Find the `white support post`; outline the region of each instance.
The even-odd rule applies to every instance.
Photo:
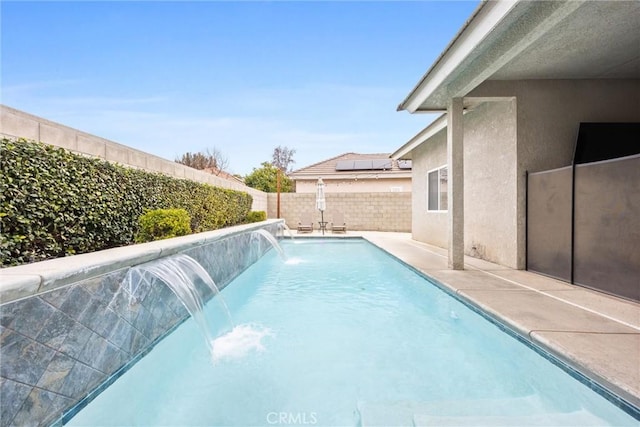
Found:
[[[464,175],[463,152],[463,98],[452,98],[448,104],[447,113],[447,152],[448,174],[448,238],[449,242],[448,249],[448,267],[457,270],[464,270]]]

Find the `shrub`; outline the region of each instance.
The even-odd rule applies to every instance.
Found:
[[[138,230],[138,218],[147,210],[177,208],[186,210],[190,218],[192,232],[199,232],[244,223],[253,199],[247,193],[215,187],[210,185],[120,166],[102,160],[75,154],[61,148],[22,139],[14,140],[3,138],[0,142],[0,256],[3,267],[70,255],[90,252],[133,243]]]
[[[139,243],[176,237],[186,235],[191,233],[190,218],[186,210],[182,209],[158,209],[149,211],[139,217],[139,230],[134,240]]]
[[[264,221],[268,218],[265,211],[250,211],[247,216],[247,222],[251,223],[256,222]]]

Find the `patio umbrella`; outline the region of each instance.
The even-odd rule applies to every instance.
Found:
[[[326,208],[326,204],[324,190],[325,185],[322,179],[323,178],[319,178],[317,182],[316,197],[316,207],[321,213],[321,221],[320,225],[321,225],[322,234],[324,235],[325,227],[324,219],[323,217],[323,213]]]

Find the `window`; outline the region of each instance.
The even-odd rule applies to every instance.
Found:
[[[428,172],[428,183],[427,206],[428,211],[447,211],[448,207],[448,179],[447,166],[443,166],[439,168]]]

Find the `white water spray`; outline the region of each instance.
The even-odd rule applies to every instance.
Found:
[[[212,356],[214,362],[225,360],[232,360],[244,358],[249,352],[256,351],[262,351],[266,350],[261,340],[265,337],[273,335],[270,329],[262,327],[258,325],[245,325],[237,325],[232,331],[215,339],[212,344]]]
[[[219,302],[223,308],[230,326],[234,327],[229,310],[221,296],[214,281],[199,263],[187,255],[181,254],[137,266],[129,270],[127,274],[127,279],[131,284],[135,283],[135,278],[149,282],[146,272],[164,282],[173,292],[196,322],[205,339],[207,346],[213,355],[213,341],[211,333],[203,312],[204,305],[203,298],[208,298],[207,294],[203,295],[196,284],[199,281],[205,284],[214,297],[218,297]]]
[[[252,231],[252,237],[259,235],[264,237],[267,241],[271,243],[272,247],[278,252],[282,260],[286,262],[287,258],[282,248],[272,234],[263,229],[260,229]]]
[[[291,230],[286,224],[286,223],[283,222],[278,224],[279,229],[281,230],[283,235],[284,235],[285,230],[289,236],[289,238],[293,241],[295,240]]]
[[[194,320],[202,334],[214,362],[222,360],[242,358],[252,351],[263,351],[262,338],[272,335],[270,330],[256,325],[234,325],[229,310],[214,281],[202,266],[192,258],[183,254],[179,254],[137,266],[130,269],[127,274],[126,280],[131,291],[131,298],[135,298],[134,294],[142,282],[152,285],[151,275],[165,283],[178,298]],[[222,306],[230,326],[230,332],[213,339],[208,323],[203,311],[204,307],[204,301],[210,297],[217,299]]]

